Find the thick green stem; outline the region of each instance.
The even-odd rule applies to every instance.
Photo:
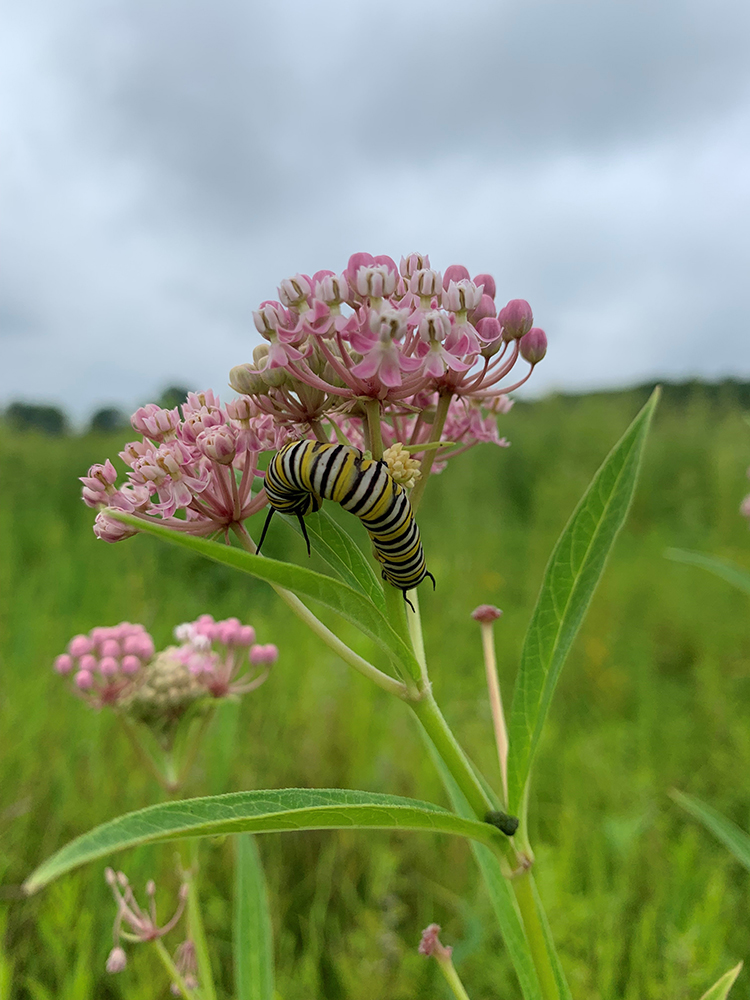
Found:
[[[281,587],[271,584],[274,590],[294,613],[327,645],[344,661],[385,690],[401,698],[407,698],[409,693],[406,685],[381,671],[353,651],[318,619],[302,602],[295,594]],[[243,525],[233,525],[234,531],[243,548],[255,555],[257,548]]]
[[[530,869],[527,869],[511,881],[540,985],[543,1000],[559,1000],[559,992],[545,939],[544,931],[534,897],[530,876]]]
[[[383,459],[383,444],[380,423],[380,417],[381,405],[378,399],[368,399],[365,404],[369,442],[369,446],[373,457],[377,462]]]
[[[415,512],[420,503],[427,484],[435,457],[437,449],[425,451],[421,467],[421,477],[415,485],[410,498],[412,508]],[[441,392],[432,426],[431,432],[427,443],[433,443],[439,441],[444,427],[453,393],[447,392]]]
[[[160,939],[156,939],[154,943],[157,953],[171,980],[176,984],[180,991],[180,995],[190,1000],[197,1000],[197,996],[196,992],[188,988],[183,977],[177,969],[173,961],[166,948]]]

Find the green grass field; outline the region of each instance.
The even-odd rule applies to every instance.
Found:
[[[671,802],[666,792],[676,786],[705,799],[747,829],[750,824],[750,621],[747,598],[701,570],[664,559],[668,546],[702,550],[750,567],[750,534],[738,511],[750,457],[750,432],[734,394],[694,392],[682,400],[667,397],[657,415],[636,500],[561,680],[535,771],[531,809],[537,878],[575,1000],[696,1000],[729,966],[750,955],[750,878],[715,841]],[[239,705],[225,704],[215,719],[186,795],[278,786],[356,787],[446,802],[407,708],[353,673],[292,618],[265,585],[142,536],[113,546],[95,540],[76,480],[92,462],[114,456],[125,437],[48,438],[5,434],[2,441],[2,657],[0,681],[0,998],[149,1000],[170,995],[160,967],[146,946],[131,947],[129,969],[114,978],[104,972],[114,910],[100,862],[66,877],[34,898],[24,899],[17,888],[34,866],[69,839],[114,815],[160,800],[160,789],[139,767],[111,714],[93,712],[69,693],[50,665],[72,634],[125,619],[144,623],[163,647],[174,625],[203,613],[241,618],[282,652],[269,682]],[[509,702],[521,645],[550,549],[597,467],[645,399],[635,391],[518,405],[503,421],[511,449],[476,448],[432,481],[419,517],[436,594],[425,588],[421,600],[436,697],[470,754],[494,782],[497,772],[477,627],[468,615],[478,603],[496,603],[506,612],[497,630],[501,683]],[[421,928],[437,920],[473,1000],[520,997],[470,851],[462,841],[430,835],[345,833],[265,835],[259,840],[272,894],[278,993],[281,1000],[401,1000],[449,996],[435,966],[416,953]],[[224,997],[231,997],[231,844],[217,841],[203,846],[202,886],[211,947]],[[156,877],[165,914],[178,889],[173,849],[169,845],[122,854],[116,862],[138,887]],[[306,560],[301,540],[278,523],[269,537],[267,554]],[[347,625],[341,631],[364,655],[377,656]],[[750,996],[746,970],[731,999]]]

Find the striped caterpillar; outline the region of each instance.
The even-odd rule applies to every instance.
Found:
[[[362,521],[373,543],[376,558],[381,565],[383,579],[402,591],[406,602],[414,609],[405,594],[428,577],[435,583],[434,577],[427,571],[420,535],[406,491],[392,479],[384,462],[365,458],[360,450],[350,446],[303,440],[285,445],[273,458],[266,473],[265,487],[270,507],[258,547],[259,552],[273,515],[276,511],[297,516],[310,553],[310,544],[303,517],[320,509],[323,499],[333,500]]]

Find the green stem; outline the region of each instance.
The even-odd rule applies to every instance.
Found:
[[[369,446],[373,457],[377,462],[383,459],[383,444],[380,423],[381,405],[379,400],[375,399],[369,399],[364,403],[366,414],[367,424],[369,431]]]
[[[186,781],[193,766],[209,725],[215,713],[215,705],[210,705],[206,710],[198,725],[194,727],[194,731],[190,743],[183,756],[182,762],[177,779],[178,787],[181,787]]]
[[[442,973],[449,985],[457,1000],[470,1000],[470,999],[461,981],[450,957],[444,958],[436,956],[438,964]]]
[[[140,761],[145,765],[147,769],[158,782],[163,791],[168,792],[172,790],[168,779],[161,771],[152,756],[146,749],[141,742],[134,726],[124,715],[118,713],[118,718],[127,737]]]
[[[559,1000],[559,991],[548,951],[543,928],[538,909],[535,902],[529,868],[511,881],[540,985],[543,1000]]]
[[[507,763],[509,745],[498,675],[494,643],[493,622],[482,622],[481,631],[487,683],[500,770],[503,793],[503,805],[507,808],[508,798]]]
[[[421,477],[415,485],[410,498],[412,508],[415,512],[420,503],[428,481],[437,450],[437,449],[425,451],[421,467]],[[430,435],[427,443],[433,443],[439,441],[443,430],[452,398],[452,393],[441,391]]]
[[[197,878],[199,870],[199,839],[193,839],[190,844],[191,863],[189,876],[187,905],[189,934],[195,946],[197,967],[202,1000],[216,1000],[216,993],[204,925],[199,903],[197,887]]]
[[[429,685],[429,681],[423,635],[420,608],[417,589],[409,591],[408,596],[414,606],[414,614],[407,615],[407,621],[410,639],[414,652],[421,669],[420,688],[424,691]]]
[[[442,714],[429,687],[419,701],[409,703],[421,723],[476,816],[481,820],[494,808],[492,803],[475,774],[469,762]]]
[[[353,651],[318,619],[302,602],[296,595],[277,585],[271,584],[274,590],[294,613],[327,645],[343,660],[364,676],[368,678],[385,690],[403,699],[407,698],[409,693],[406,685],[381,671]],[[255,544],[242,524],[234,524],[233,529],[243,548],[255,555],[257,549]]]
[[[177,969],[172,959],[163,943],[160,939],[156,939],[154,943],[157,953],[170,978],[177,986],[181,990],[181,995],[189,1000],[197,1000],[197,994],[192,990],[188,988],[183,977]]]

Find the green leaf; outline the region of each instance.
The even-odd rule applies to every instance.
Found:
[[[724,844],[738,861],[750,872],[750,836],[739,827],[720,813],[697,799],[691,796],[673,789],[669,794],[674,801],[700,822]]]
[[[461,818],[434,804],[400,797],[354,790],[330,789],[283,789],[247,791],[156,805],[111,820],[69,843],[41,865],[25,883],[26,893],[32,893],[61,875],[83,864],[128,847],[185,838],[208,837],[247,832],[278,832],[320,829],[396,829],[454,834],[492,845],[503,839],[504,835],[487,823]]]
[[[493,851],[479,844],[472,843],[472,851],[489,894],[503,939],[517,976],[524,1000],[542,1000],[542,995],[534,963],[513,892],[508,880],[503,873],[499,858]],[[473,816],[469,805],[426,731],[420,726],[420,730],[429,752],[445,786],[452,804],[458,814],[466,818]]]
[[[731,562],[697,552],[671,548],[666,551],[666,557],[675,561],[698,566],[713,573],[744,592],[750,594],[750,572]]]
[[[630,505],[650,422],[658,397],[658,388],[601,466],[565,528],[553,551],[526,637],[510,715],[508,771],[509,811],[525,820],[522,810],[525,789],[559,674],[588,607],[610,551]]]
[[[743,962],[739,962],[736,966],[727,972],[702,996],[701,1000],[726,1000],[727,997],[743,966]]]
[[[365,594],[382,613],[386,614],[386,606],[382,588],[369,562],[363,552],[350,536],[325,510],[305,516],[305,525],[309,535],[314,539],[313,548],[339,575],[344,582]],[[280,515],[282,520],[302,536],[302,531],[297,519],[286,515]]]
[[[108,515],[172,544],[249,574],[259,579],[314,600],[335,611],[378,644],[385,653],[402,665],[410,676],[420,676],[420,668],[412,650],[394,630],[380,610],[359,591],[333,578],[296,565],[252,554],[226,544],[195,537],[113,509],[108,509]]]
[[[274,990],[274,973],[272,928],[265,876],[255,839],[251,834],[243,834],[235,838],[236,855],[235,866],[233,941],[234,969],[237,1000],[273,1000]]]

